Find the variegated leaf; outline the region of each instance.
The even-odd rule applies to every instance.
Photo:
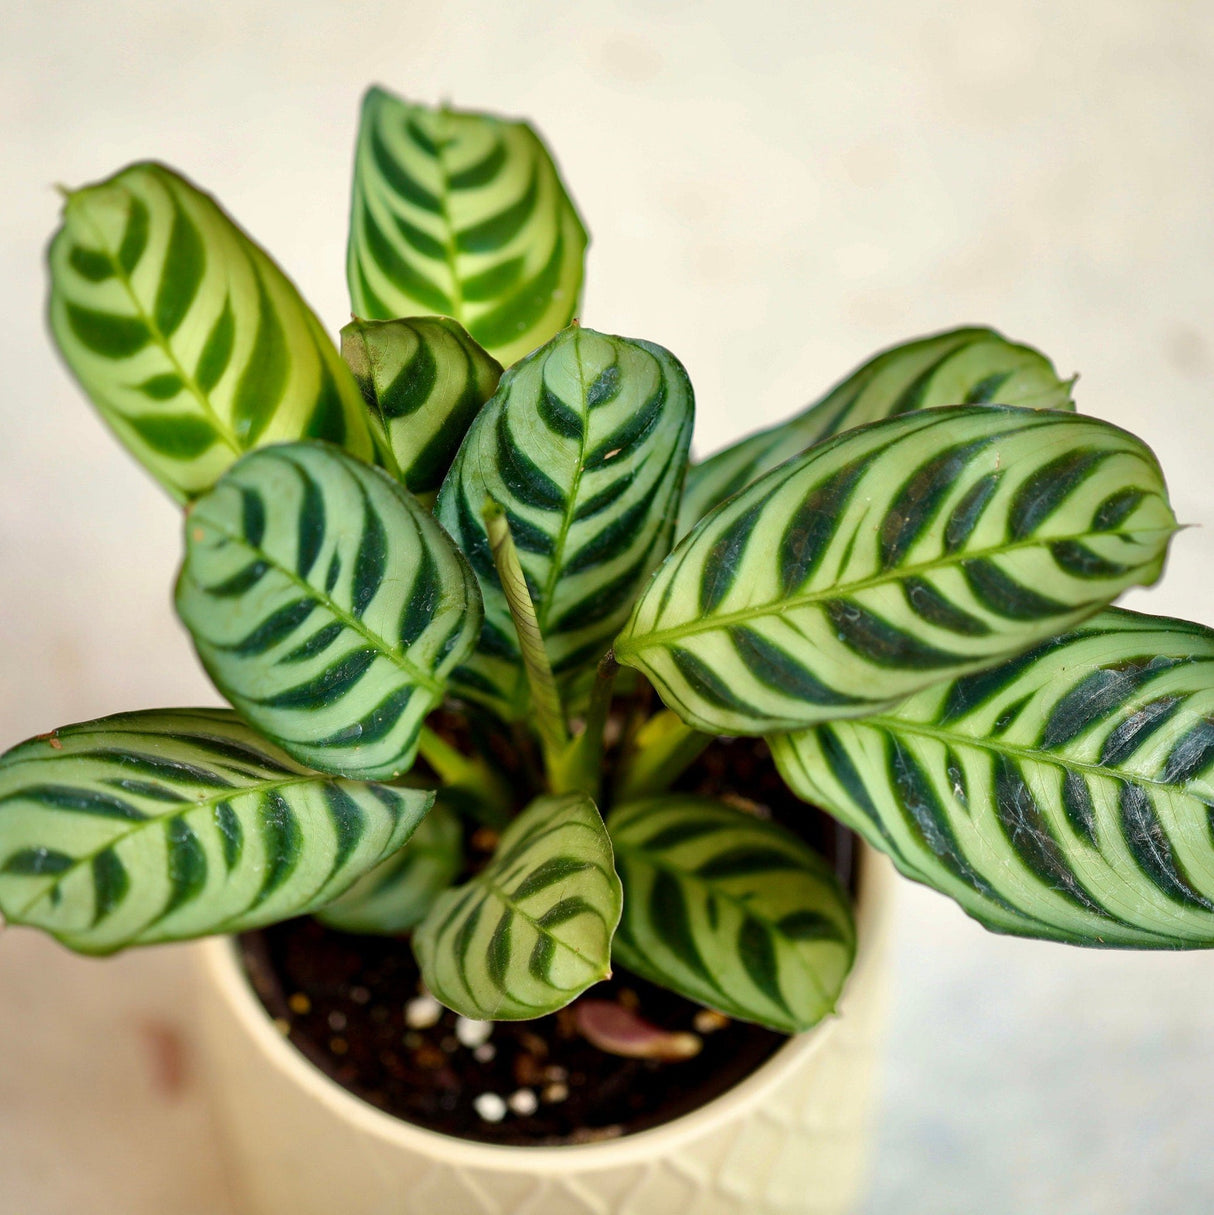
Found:
[[[1214,631],[1195,624],[1111,610],[1001,666],[927,689],[880,716],[816,727],[771,741],[782,776],[799,795],[827,809],[889,855],[905,874],[953,897],[966,911],[992,930],[1088,945],[1170,948],[1214,946],[1214,725]]]
[[[301,762],[319,770],[370,779],[394,778],[412,765],[423,720],[443,697],[447,676],[474,645],[481,619],[479,596],[470,568],[429,514],[389,476],[323,443],[298,443],[262,449],[244,457],[190,510],[186,523],[186,557],[177,587],[176,606],[212,679],[241,715]]]
[[[613,865],[611,843],[592,799],[577,794],[538,798],[505,830],[491,863],[464,885],[441,894],[414,936],[414,947],[426,986],[440,1001],[461,1014],[476,1019],[520,1020],[538,1017],[564,1006],[588,987],[610,975],[610,944],[621,913],[621,887]]]
[[[209,196],[163,165],[143,162],[68,195],[62,225],[50,248],[51,289],[49,309],[52,332],[69,366],[115,433],[176,499],[187,500],[206,490],[243,452],[259,444],[308,437],[330,440],[367,459],[373,452],[358,389],[319,322],[282,272]]]
[[[1053,411],[975,405],[920,411],[843,433],[778,468],[710,514],[674,551],[650,582],[614,647],[617,660],[641,670],[657,687],[664,701],[694,727],[715,733],[770,734],[825,720],[871,714],[928,685],[995,663],[1085,619],[1129,586],[1157,579],[1174,525],[1157,462],[1148,448],[1128,433],[1095,419]]]
[[[973,327],[953,330],[914,340],[885,350],[858,368],[815,403],[786,422],[750,436],[689,469],[680,515],[680,531],[686,532],[711,509],[781,463],[815,444],[844,430],[914,410],[949,405],[994,403],[1052,409],[1073,409],[1069,381],[1060,380],[1049,360],[1030,347],[1010,342],[991,329]]]
[[[318,919],[333,928],[352,933],[395,935],[413,928],[427,913],[440,893],[449,887],[459,873],[463,863],[462,834],[458,817],[444,802],[441,789],[436,803],[419,825],[407,845],[354,883],[350,889],[316,913]]]
[[[528,124],[482,114],[411,104],[375,87],[364,98],[356,158],[347,274],[355,313],[374,320],[435,313],[456,318],[486,350],[507,365],[544,343],[577,314],[588,235],[545,146]]]
[[[482,511],[488,499],[504,507],[554,673],[563,687],[587,673],[606,650],[648,576],[669,550],[693,419],[693,392],[682,365],[662,347],[572,327],[504,374],[498,392],[477,417],[440,492],[436,516],[473,563],[485,601],[486,621],[476,654],[453,678],[453,689],[511,720],[526,715],[528,694],[515,632],[493,561]]]
[[[129,946],[243,930],[304,913],[327,902],[408,840],[434,798],[431,791],[357,783],[309,773],[227,711],[199,709],[124,714],[62,729],[14,747],[0,761],[0,908],[9,922],[38,926],[79,952],[106,953]]]
[[[496,389],[502,370],[501,365],[477,345],[458,323],[443,316],[379,321],[354,320],[342,330],[342,355],[353,373],[366,403],[370,426],[385,465],[411,492],[420,495],[436,493],[473,418]]]
[[[854,956],[855,931],[848,899],[823,859],[783,828],[709,798],[673,795],[621,805],[609,816],[608,825],[625,895],[624,914],[613,943],[613,959],[641,976],[727,1014],[791,1033],[808,1029],[833,1011]]]

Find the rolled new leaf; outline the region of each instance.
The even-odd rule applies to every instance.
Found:
[[[475,655],[453,678],[453,688],[511,720],[525,716],[529,699],[518,642],[491,553],[483,512],[487,499],[503,508],[528,584],[553,671],[563,688],[593,670],[651,572],[669,551],[693,419],[693,392],[683,367],[668,351],[651,343],[610,336],[574,326],[506,372],[495,396],[476,417],[440,493],[435,515],[472,562],[485,600],[485,627]]]
[[[1195,624],[1112,610],[995,668],[925,690],[892,710],[868,719],[824,725],[772,740],[773,754],[785,781],[801,796],[827,809],[889,855],[905,874],[954,898],[964,910],[993,931],[1087,945],[1175,948],[1214,947],[1214,854],[1210,810],[1214,798],[1214,631]]]
[[[427,988],[449,1008],[474,1019],[521,1020],[552,1013],[610,974],[611,940],[621,914],[621,887],[613,865],[612,846],[593,800],[577,794],[537,798],[504,832],[493,860],[466,884],[442,893],[413,937],[414,947]]]
[[[781,466],[710,514],[675,550],[651,580],[614,647],[617,661],[637,668],[654,683],[666,704],[697,729],[724,734],[772,734],[831,719],[869,715],[929,685],[995,663],[1087,618],[1129,586],[1157,579],[1175,525],[1157,462],[1147,446],[1122,430],[1094,419],[1053,411],[977,406],[924,410],[845,432]]]
[[[364,97],[356,157],[347,274],[355,314],[376,320],[436,313],[455,318],[492,355],[507,365],[544,343],[577,314],[588,235],[545,146],[529,125],[484,114],[412,104],[374,87]]]
[[[712,799],[687,795],[674,795],[621,805],[609,816],[608,825],[625,895],[624,913],[613,943],[613,957],[619,964],[660,985],[730,1015],[791,1033],[807,1030],[833,1011],[854,957],[855,931],[849,900],[823,859],[783,828]]]
[[[422,920],[440,893],[449,887],[460,871],[463,861],[462,834],[457,816],[442,800],[443,794],[440,789],[439,799],[403,848],[359,879],[342,895],[317,911],[316,917],[329,926],[347,932],[394,936],[409,930]]]
[[[425,716],[441,701],[449,672],[470,652],[479,630],[482,610],[473,574],[441,529],[412,496],[387,475],[324,443],[299,443],[261,449],[243,458],[189,512],[185,525],[186,557],[177,583],[176,606],[213,681],[243,717],[299,761],[318,770],[364,779],[391,779],[411,767]]]
[[[331,441],[366,459],[374,453],[357,387],[317,319],[291,283],[263,250],[206,194],[164,165],[140,162],[102,182],[68,193],[61,226],[50,247],[51,288],[49,310],[52,332],[67,363],[116,435],[175,498],[185,502],[207,489],[242,453],[260,444],[307,437]]]
[[[0,759],[0,909],[9,922],[39,927],[79,952],[101,954],[130,946],[243,930],[307,912],[331,900],[361,875],[406,843],[433,800],[433,792],[338,780],[305,770],[227,711],[202,709],[132,713],[71,726],[20,744]]]
[[[436,493],[474,416],[497,388],[502,365],[481,349],[458,323],[446,317],[421,317],[383,321],[354,320],[342,329],[342,356],[354,375],[366,403],[369,423],[384,464],[413,494]]]
[[[966,327],[914,340],[885,350],[851,373],[823,397],[790,420],[748,437],[689,469],[680,514],[680,531],[688,531],[708,511],[767,472],[816,443],[847,429],[915,410],[939,406],[994,403],[1037,408],[1073,409],[1070,391],[1072,381],[1060,380],[1049,360],[1031,347],[1013,343],[988,328]]]

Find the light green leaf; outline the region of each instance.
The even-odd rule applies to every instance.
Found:
[[[1129,586],[1158,578],[1174,524],[1157,461],[1143,443],[1116,427],[1077,414],[975,405],[920,411],[843,433],[778,468],[710,514],[675,550],[651,580],[614,648],[617,660],[646,674],[669,707],[698,729],[726,734],[771,734],[835,718],[868,715],[938,681],[989,666],[1087,618]]]
[[[425,716],[442,700],[448,674],[474,645],[481,619],[479,596],[470,568],[429,514],[391,477],[323,443],[300,443],[263,449],[246,456],[191,508],[186,523],[186,558],[177,585],[176,606],[214,683],[244,717],[299,761],[319,770],[370,780],[396,777],[412,765]]]
[[[457,322],[440,316],[382,321],[355,320],[342,329],[342,355],[354,375],[366,403],[369,422],[385,466],[413,493],[421,495],[437,491],[473,418],[497,388],[502,365],[480,348]]]
[[[1210,833],[1214,782],[1214,632],[1196,624],[1111,610],[999,667],[927,689],[892,710],[867,719],[826,725],[771,740],[782,777],[798,795],[827,809],[891,857],[902,872],[956,899],[965,911],[995,931],[1089,945],[1173,948],[1214,946],[1214,842]]]
[[[576,795],[540,797],[504,831],[492,862],[466,884],[442,893],[414,936],[414,947],[427,988],[446,1006],[474,1019],[522,1020],[554,1012],[610,973],[610,943],[621,914],[621,887],[613,865],[611,843],[592,799]]]
[[[448,887],[459,873],[463,863],[462,834],[458,817],[444,802],[441,789],[436,803],[419,825],[406,846],[358,880],[349,890],[316,913],[317,918],[330,927],[353,933],[393,935],[405,932],[423,919],[439,894]]]
[[[518,719],[527,713],[528,693],[515,631],[490,551],[483,511],[488,499],[504,508],[554,673],[563,688],[592,672],[651,572],[669,550],[693,418],[693,393],[682,364],[660,346],[572,327],[504,374],[498,392],[475,419],[440,494],[435,514],[476,569],[485,601],[486,621],[475,657],[454,675],[453,689],[486,704],[505,719]]]
[[[9,922],[37,926],[82,953],[106,953],[129,946],[244,930],[307,912],[327,902],[407,841],[434,799],[431,791],[362,784],[318,775],[303,769],[227,711],[200,709],[125,714],[65,728],[14,747],[0,761],[0,908]]]
[[[621,805],[609,816],[608,825],[625,894],[624,914],[612,945],[614,960],[653,982],[733,1016],[791,1033],[808,1029],[833,1011],[854,957],[855,931],[848,899],[823,859],[783,828],[711,799],[687,795],[675,795]]]
[[[117,436],[177,500],[187,500],[206,490],[241,453],[260,444],[310,437],[331,441],[368,460],[374,453],[357,387],[317,319],[283,273],[209,196],[163,165],[141,162],[104,181],[70,193],[50,251],[51,289],[49,307],[51,328],[65,360]]]
[[[892,347],[863,364],[812,405],[788,421],[748,437],[689,469],[680,515],[680,532],[687,532],[708,511],[767,472],[814,444],[847,429],[922,408],[966,404],[1001,404],[1054,409],[1074,409],[1070,395],[1071,381],[1060,381],[1050,361],[1031,347],[1012,343],[991,329],[972,327],[943,332]]]
[[[486,350],[507,365],[544,343],[577,314],[588,236],[545,145],[527,124],[482,114],[410,104],[376,87],[364,97],[356,157],[348,263],[348,280],[355,314],[376,320],[436,313],[457,319]]]

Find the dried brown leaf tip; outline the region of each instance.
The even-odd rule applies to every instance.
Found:
[[[688,1059],[698,1054],[702,1046],[701,1037],[692,1033],[666,1030],[647,1021],[636,1011],[613,1001],[584,999],[574,1005],[578,1032],[591,1043],[604,1052],[623,1057],[676,1061]]]

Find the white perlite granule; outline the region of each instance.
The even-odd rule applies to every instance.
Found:
[[[436,1024],[442,1014],[442,1005],[431,995],[427,993],[412,1000],[405,1006],[404,1015],[407,1026],[413,1029],[422,1029],[429,1028]]]
[[[474,1048],[486,1042],[493,1032],[493,1022],[474,1020],[461,1016],[457,1018],[455,1029],[456,1036],[462,1045],[469,1048]]]
[[[507,1112],[507,1104],[499,1094],[487,1092],[476,1097],[473,1103],[476,1111],[482,1120],[489,1122],[500,1122],[505,1116]]]

